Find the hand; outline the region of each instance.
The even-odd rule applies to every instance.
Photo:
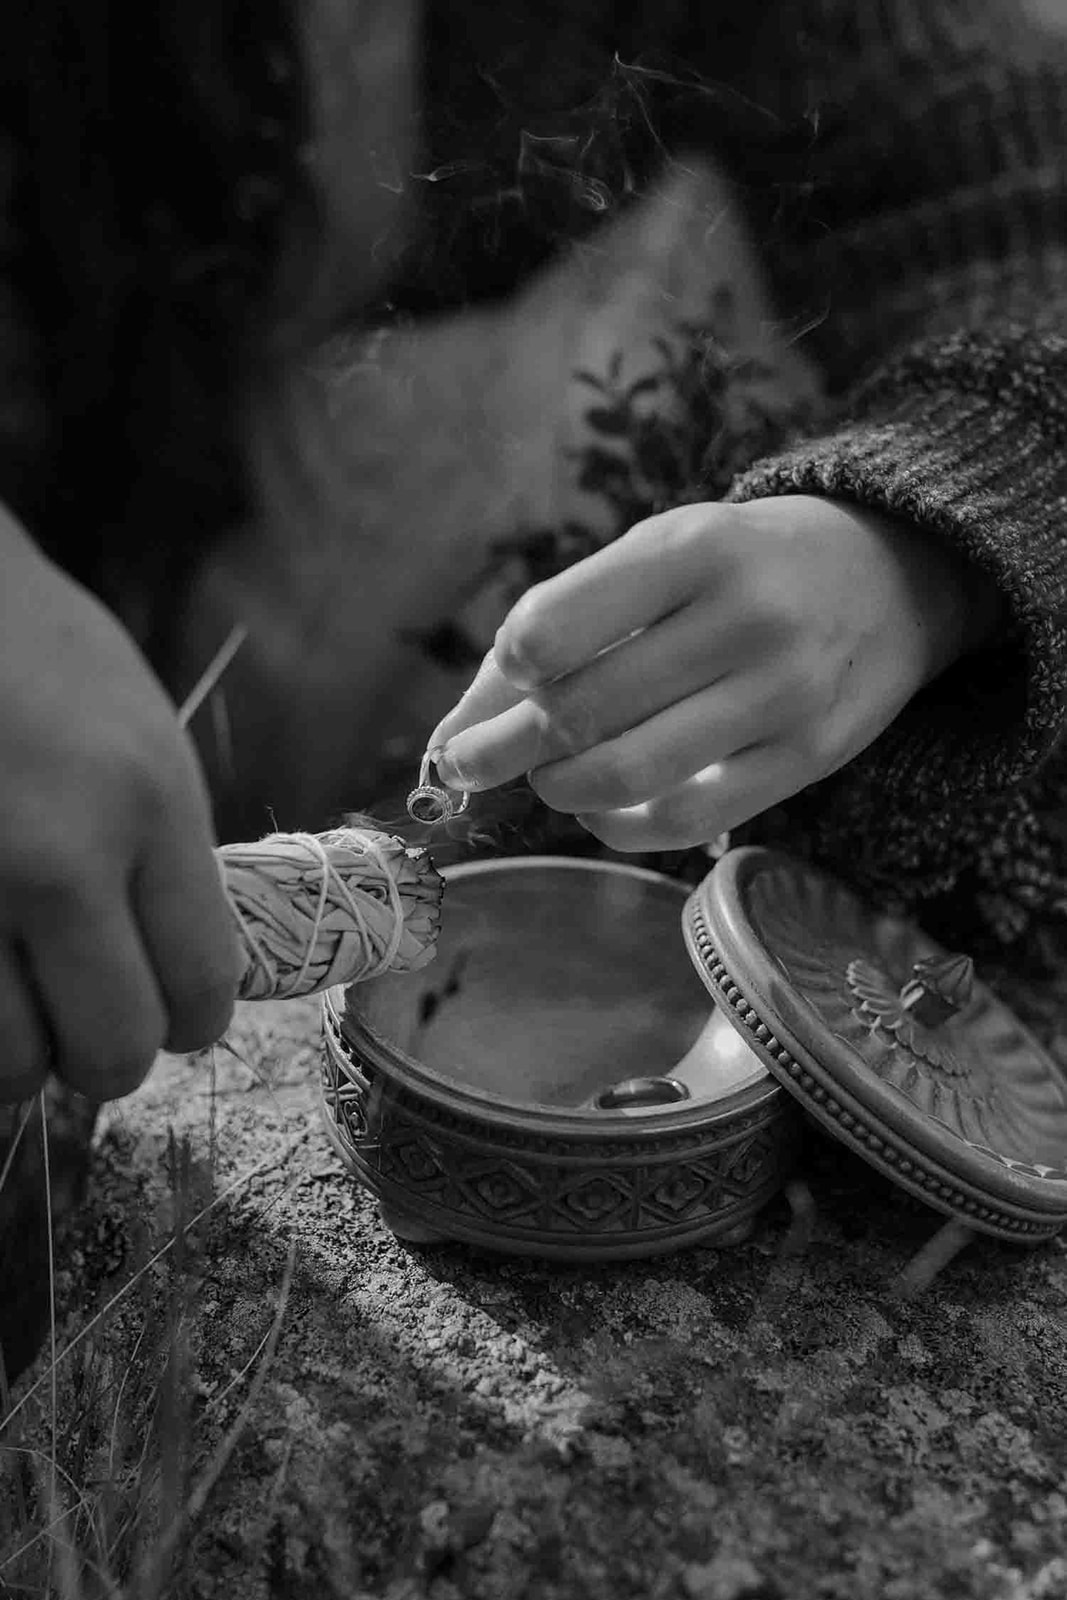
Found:
[[[121,628],[105,609],[43,557],[8,515],[0,513],[0,1102],[24,1099],[40,1087],[50,1069],[94,1100],[121,1096],[140,1082],[159,1048],[190,1050],[217,1038],[230,1020],[238,976],[238,951],[213,852],[209,808],[193,755],[163,692]]]
[[[430,738],[442,782],[469,791],[486,790],[524,773],[546,805],[573,814],[604,843],[622,852],[677,849],[713,839],[839,769],[879,736],[918,690],[993,628],[999,601],[993,585],[933,539],[886,515],[820,498],[795,495],[740,505],[708,504],[678,508],[639,524],[617,542],[525,594],[505,620],[471,687]]]

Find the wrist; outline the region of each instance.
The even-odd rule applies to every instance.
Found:
[[[996,638],[1005,623],[1006,609],[1004,598],[992,577],[966,558],[922,535],[927,549],[920,576],[930,617],[928,628],[930,655],[927,681],[932,680],[957,662],[988,647]]]
[[[891,553],[903,582],[904,605],[915,624],[920,656],[922,683],[929,682],[960,660],[991,645],[1006,621],[1006,602],[993,577],[928,530],[917,526],[902,517],[866,510],[861,513],[868,526]]]

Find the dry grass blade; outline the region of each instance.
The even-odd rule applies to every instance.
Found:
[[[200,1516],[231,1459],[261,1392],[276,1353],[282,1330],[294,1273],[296,1250],[295,1241],[290,1243],[276,1311],[261,1360],[237,1417],[189,1495],[185,1504],[162,1532],[151,1558],[150,1569],[135,1591],[142,1600],[159,1600],[165,1575],[179,1539]]]
[[[62,1530],[70,1515],[60,1493],[53,1460],[47,1491],[49,1542],[49,1576],[54,1570],[56,1575],[56,1586],[60,1600],[79,1600],[81,1593],[81,1583],[77,1564],[69,1540],[62,1536]]]
[[[14,1550],[4,1555],[0,1562],[0,1574],[13,1565],[70,1514],[68,1509],[63,1508],[54,1520],[39,1528]],[[93,1507],[84,1490],[79,1487],[70,1474],[58,1467],[58,1475],[73,1494],[76,1507],[90,1515]],[[43,1452],[28,1446],[0,1445],[0,1451],[8,1454],[21,1455],[38,1464],[52,1466],[52,1459]],[[0,1594],[4,1579],[0,1578]]]
[[[76,1548],[71,1539],[59,1536],[58,1532],[72,1515],[65,1505],[57,1484],[54,1493],[48,1492],[48,1517],[47,1532],[57,1580],[54,1592],[58,1600],[85,1600],[81,1572],[90,1571],[99,1581],[107,1600],[122,1600],[121,1593],[113,1577],[83,1551]]]
[[[147,1318],[142,1325],[132,1350],[128,1358],[121,1377],[112,1414],[112,1418],[109,1436],[108,1461],[107,1472],[110,1479],[114,1474],[122,1403],[130,1375],[135,1369],[148,1329]]]
[[[259,1342],[251,1354],[221,1391],[212,1397],[210,1403],[206,1408],[206,1413],[211,1414],[221,1409],[224,1402],[231,1392],[240,1385],[246,1375],[253,1366],[273,1335],[274,1323]]]
[[[50,1503],[55,1505],[58,1492],[57,1478],[58,1454],[58,1380],[55,1277],[55,1260],[48,1115],[44,1089],[39,1094],[45,1199],[49,1304],[51,1398],[51,1460]]]
[[[45,1381],[51,1377],[56,1365],[67,1358],[132,1290],[155,1265],[167,1255],[174,1245],[175,1239],[173,1234],[153,1255],[105,1304],[54,1358],[50,1371],[39,1376],[4,1417],[0,1421],[0,1436],[4,1432],[38,1392]],[[296,1137],[279,1158],[275,1156],[267,1159],[243,1174],[193,1216],[185,1225],[186,1230],[191,1229],[236,1192],[267,1170],[274,1169],[301,1143],[301,1137]]]
[[[247,637],[247,629],[241,624],[233,628],[225,641],[215,655],[178,711],[178,721],[182,729],[186,727],[204,702],[216,687]]]

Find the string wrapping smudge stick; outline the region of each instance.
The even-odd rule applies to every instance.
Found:
[[[444,883],[425,851],[408,846],[403,839],[367,826],[350,826],[322,833],[274,833],[255,842],[220,846],[215,852],[244,962],[237,995],[245,1000],[298,997],[337,985],[359,983],[391,971],[415,971],[434,958]],[[245,625],[235,626],[177,713],[180,727],[187,727],[197,709],[211,694],[248,635]],[[466,808],[466,802],[429,783],[430,752],[420,767],[419,786],[408,798],[408,815],[421,822],[441,820]]]
[[[334,986],[362,982],[388,972],[416,971],[434,957],[444,883],[426,852],[407,846],[402,839],[367,827],[346,827],[319,834],[272,834],[254,843],[221,845],[215,852],[245,963],[238,996],[246,1000],[296,997]]]

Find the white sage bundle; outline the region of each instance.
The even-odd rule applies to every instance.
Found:
[[[402,839],[364,827],[347,827],[320,834],[273,834],[253,843],[220,846],[216,854],[246,964],[239,991],[241,999],[291,998],[338,985],[358,983],[391,971],[412,971],[428,963],[434,955],[443,882],[426,853],[406,846]]]

